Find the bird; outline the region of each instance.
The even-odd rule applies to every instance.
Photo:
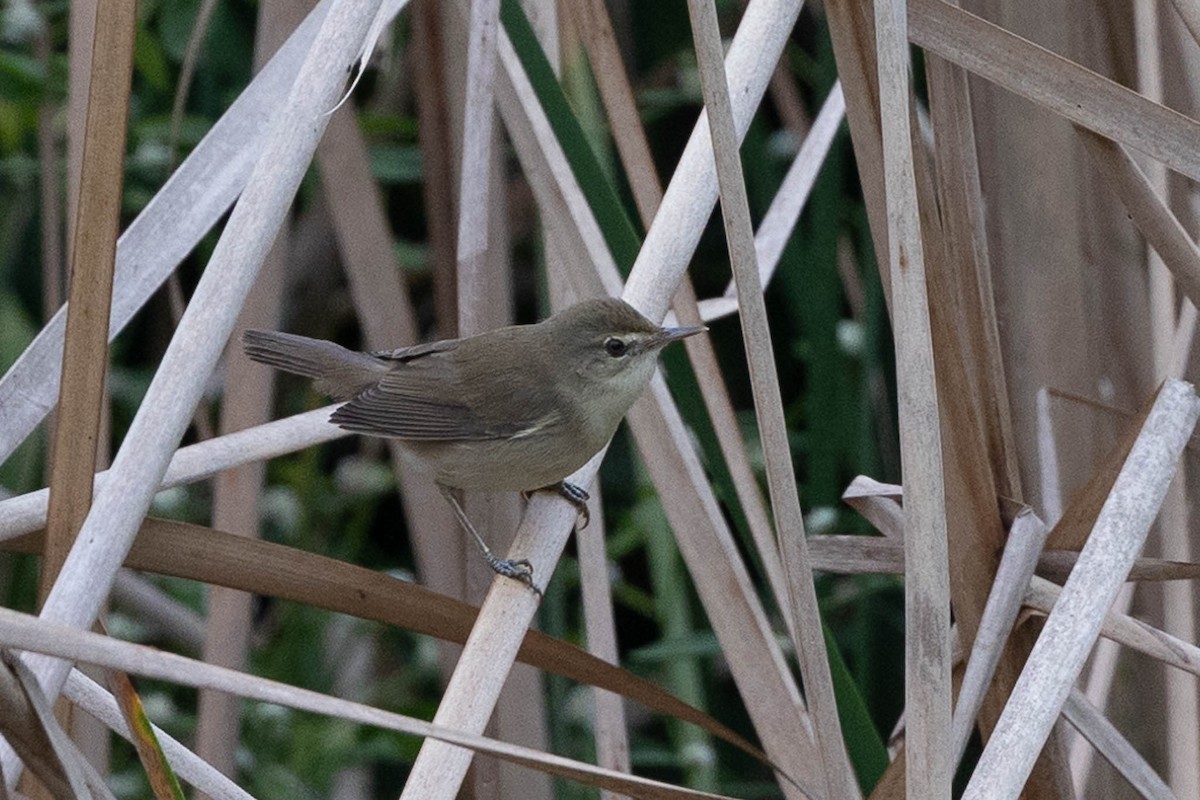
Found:
[[[460,525],[476,542],[495,573],[523,582],[540,595],[529,560],[497,558],[463,510],[463,491],[555,492],[573,503],[586,527],[588,492],[565,480],[610,441],[622,419],[651,381],[660,351],[670,343],[708,330],[704,326],[665,328],[654,323],[620,298],[584,300],[535,324],[509,326],[458,339],[448,339],[385,351],[356,352],[329,341],[273,331],[246,330],[242,337],[244,352],[254,361],[313,379],[315,388],[341,403],[329,420],[347,431],[397,439],[408,461],[429,474],[453,510]]]

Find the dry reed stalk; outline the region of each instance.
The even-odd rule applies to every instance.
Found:
[[[707,114],[702,112],[677,165],[658,212],[631,271],[625,293],[627,299],[644,299],[648,304],[641,310],[652,319],[661,319],[687,266],[717,196],[717,181]],[[739,141],[744,136],[800,10],[799,0],[758,0],[748,4],[725,60],[735,123]]]
[[[459,335],[468,335],[512,323],[510,250],[501,141],[494,111],[494,84],[499,66],[497,52],[499,0],[472,0],[463,31],[456,31],[466,44],[456,52],[467,51],[462,91],[461,138],[459,169],[457,259],[456,280]],[[492,721],[493,734],[507,741],[544,750],[548,737],[544,689],[540,674],[524,665],[515,665],[496,705]],[[477,796],[535,800],[552,797],[553,787],[544,776],[532,777],[496,759],[486,758],[473,763],[473,781]],[[470,518],[486,532],[494,550],[507,551],[521,518],[522,504],[517,494],[467,494],[465,508]],[[481,603],[496,576],[481,563],[473,543],[468,542],[459,562],[465,587],[464,600]],[[551,263],[560,260],[551,241],[546,254]],[[543,46],[551,55],[557,51],[543,39]],[[526,4],[531,14],[543,4]],[[553,28],[553,7],[547,18]]]
[[[1172,787],[1180,797],[1200,796],[1200,765],[1197,760],[1200,749],[1200,693],[1194,680],[1168,669],[1163,674],[1166,698],[1166,728],[1164,734],[1168,751],[1168,776]],[[1152,350],[1155,380],[1168,377],[1182,377],[1171,370],[1178,361],[1175,350],[1181,319],[1177,323],[1175,282],[1162,257],[1152,248],[1147,248]],[[1158,4],[1135,4],[1134,9],[1134,32],[1139,92],[1159,104],[1164,102],[1164,53],[1160,33],[1163,27]],[[1190,559],[1189,511],[1185,494],[1186,464],[1181,462],[1176,477],[1168,488],[1159,523],[1160,551],[1166,557],[1184,560]],[[1163,627],[1190,639],[1195,638],[1195,596],[1192,585],[1171,584],[1163,587],[1162,600]],[[1147,164],[1147,175],[1152,185],[1154,198],[1168,197],[1167,170],[1163,164],[1152,161]],[[1200,276],[1200,262],[1194,259],[1191,264]],[[1195,300],[1188,298],[1184,301],[1194,308]]]
[[[954,299],[951,322],[962,354],[960,362],[984,439],[972,445],[984,449],[991,468],[993,488],[990,493],[1021,500],[1022,490],[996,314],[982,193],[967,72],[931,54],[926,61],[931,122],[936,136],[933,149],[939,205],[943,219],[946,269],[940,272]]]
[[[925,154],[913,160],[928,265],[931,327],[938,366],[936,374],[943,418],[946,505],[951,552],[950,593],[965,642],[972,641],[994,573],[995,556],[1004,538],[996,507],[996,482],[1012,486],[1012,459],[1002,427],[1006,415],[1003,396],[980,397],[984,387],[994,387],[1001,378],[988,375],[978,353],[999,347],[989,333],[990,281],[980,273],[985,258],[978,214],[967,209],[940,221],[933,209],[954,202],[980,204],[974,190],[974,148],[967,149],[971,124],[961,82],[931,64],[930,96],[940,92],[938,121],[949,128],[934,140],[940,167],[939,190],[947,196],[936,200]],[[883,196],[877,73],[872,37],[874,25],[862,2],[829,3],[831,35],[847,99],[847,113],[878,256],[882,260],[892,247],[881,234],[885,219],[877,207]],[[1032,639],[1021,631],[1019,647],[1007,649],[980,716],[985,735],[997,717]],[[1052,759],[1036,771],[1032,789],[1047,796],[1062,796],[1064,772]],[[901,759],[895,760],[875,794],[888,798],[903,792],[905,773]],[[882,506],[878,522],[884,532],[898,529],[894,513]],[[974,262],[964,270],[948,260],[950,248]],[[886,298],[892,290],[888,271],[880,271]],[[977,277],[964,279],[962,272],[975,269]],[[992,426],[984,439],[984,425]]]
[[[285,215],[323,129],[327,113],[341,93],[344,69],[355,60],[379,8],[378,0],[339,0],[333,7],[300,70],[287,104],[277,113],[267,145],[229,221],[179,329],[167,351],[110,472],[110,479],[98,496],[44,606],[43,618],[78,626],[91,624],[133,539],[231,329],[243,299]],[[30,664],[49,696],[57,696],[70,664],[45,657],[29,657]]]
[[[910,75],[905,3],[875,0],[875,9],[884,183],[888,212],[889,268],[892,290],[893,327],[896,349],[901,457],[905,488],[905,632],[906,788],[910,797],[932,798],[949,797],[952,769],[948,747],[951,713],[948,542],[937,382],[934,371],[932,342],[911,134],[909,129]]]
[[[455,230],[453,192],[453,168],[451,162],[451,128],[447,116],[449,102],[446,96],[441,5],[434,0],[419,0],[412,8],[413,33],[409,56],[420,67],[412,70],[417,109],[418,137],[424,165],[422,186],[427,222],[427,239],[432,265],[434,306],[442,337],[452,337],[457,333],[452,324],[457,318],[455,276]]]
[[[1167,714],[1164,736],[1169,749],[1167,774],[1172,788],[1179,797],[1200,796],[1200,692],[1194,679],[1169,670],[1164,673]],[[1186,464],[1181,463],[1176,478],[1169,487],[1160,524],[1162,537],[1161,554],[1168,559],[1187,562],[1192,558],[1190,519],[1192,515],[1186,496]],[[1188,641],[1195,641],[1197,635],[1196,620],[1196,589],[1193,583],[1170,582],[1163,586],[1162,625],[1165,631]]]
[[[860,0],[827,0],[826,7],[829,28],[839,79],[845,99],[846,115],[876,257],[879,264],[888,263],[889,255],[882,151],[879,90],[876,77],[874,25],[868,4]],[[879,269],[886,304],[891,308],[890,272]]]
[[[204,441],[176,450],[158,489],[162,489],[210,478],[227,469],[261,460],[265,460],[347,436],[348,432],[328,423],[328,417],[336,406],[327,406],[250,429]],[[0,502],[0,542],[33,531],[47,524],[48,490],[42,489]],[[108,470],[95,475],[96,489],[100,490],[110,477]]]
[[[225,380],[218,429],[223,435],[265,423],[270,419],[274,396],[274,372],[252,363],[241,351],[241,333],[249,328],[271,329],[278,326],[290,237],[285,227],[272,246],[239,314],[225,357]],[[210,585],[207,595],[203,661],[237,669],[244,669],[252,631],[253,599],[252,595]],[[242,705],[240,699],[222,693],[202,690],[198,697],[195,749],[198,756],[225,774],[236,775]],[[267,463],[259,461],[218,474],[213,487],[212,525],[219,529],[251,537],[259,536],[260,502]],[[254,56],[254,68],[260,71],[307,14],[309,3],[287,4],[270,0],[260,5]],[[171,139],[173,148],[189,84],[213,3],[203,3],[188,43],[172,115]]]
[[[793,779],[806,780],[817,757],[812,739],[811,724],[756,593],[738,549],[690,441],[690,436],[661,376],[652,380],[649,393],[635,404],[628,418],[644,462],[653,477],[669,522],[711,624],[729,659],[730,668],[762,745],[774,762]],[[796,787],[782,780],[780,787],[789,798],[796,795]]]
[[[114,585],[112,598],[115,606],[132,614],[141,624],[145,624],[153,633],[168,639],[189,651],[199,653],[204,645],[205,621],[200,615],[148,579],[124,568],[118,574]]]
[[[883,538],[854,535],[824,534],[810,537],[809,546],[815,570],[841,574],[904,574],[904,552],[902,538]],[[1128,577],[1129,582],[1191,581],[1200,580],[1200,564],[1141,557],[1135,561]],[[1038,576],[1059,583],[1065,581],[1079,558],[1076,551],[1048,550],[1042,552],[1036,563],[1035,571]]]
[[[1200,298],[1200,250],[1154,187],[1149,178],[1131,157],[1127,149],[1118,143],[1087,130],[1076,127],[1079,136],[1093,158],[1093,163],[1101,170],[1120,199],[1133,222],[1177,281],[1180,289],[1195,304]],[[1173,302],[1165,306],[1173,320],[1175,315]],[[1163,344],[1164,355],[1172,349],[1173,341]],[[1170,368],[1170,363],[1164,362],[1162,366],[1164,371]],[[1169,319],[1172,329],[1174,334],[1174,323]]]
[[[983,704],[985,694],[991,682],[1021,608],[1031,578],[1036,568],[1050,529],[1029,508],[1023,508],[1010,527],[1007,542],[974,638],[954,709],[951,744],[952,767],[957,769],[975,724],[975,718]]]
[[[807,201],[818,174],[823,165],[845,115],[845,102],[840,80],[830,90],[813,125],[805,138],[764,216],[755,235],[755,246],[762,283],[769,283],[777,267],[783,251]],[[702,300],[698,303],[702,319],[709,322],[736,312],[738,305],[736,299],[736,288],[732,278],[723,295]]]
[[[755,256],[759,269],[761,283],[765,285],[769,282],[791,237],[796,222],[807,201],[817,177],[845,115],[845,99],[841,82],[837,81],[831,88],[815,120],[809,130],[770,205],[764,214],[754,241]],[[726,297],[736,297],[736,284],[732,279],[725,292]]]
[[[604,292],[615,296],[621,292],[619,274],[602,232],[575,180],[569,164],[506,33],[501,31],[498,47],[500,69],[496,89],[498,110],[515,148],[524,173],[541,210],[548,237],[566,263],[592,264],[604,280]],[[572,285],[575,294],[581,298],[594,294],[588,286]]]
[[[848,799],[861,796],[844,746],[815,589],[777,375],[739,151],[739,143],[725,70],[716,8],[710,0],[689,0],[689,13],[716,164],[722,212],[730,258],[738,290],[742,335],[753,391],[754,403],[764,455],[777,539],[787,578],[790,634],[798,656],[823,775],[824,795]]]
[[[100,2],[94,39],[99,51],[93,67],[87,101],[86,137],[76,218],[73,225],[71,296],[74,312],[67,315],[58,422],[55,426],[51,468],[48,545],[42,567],[39,597],[45,599],[90,508],[92,497],[92,476],[95,472],[108,356],[107,336],[124,172],[124,160],[135,25],[134,10],[124,3]]]
[[[68,55],[66,177],[66,220],[67,263],[71,263],[74,233],[81,182],[81,175],[86,137],[86,118],[92,71],[93,47],[99,0],[81,0],[71,4],[69,12]]]
[[[811,536],[809,540],[809,550],[814,570],[842,574],[904,574],[904,553],[902,539],[849,535],[823,534]]]
[[[3,722],[0,731],[29,769],[23,779],[29,796],[70,797],[90,798],[85,779],[80,773],[80,763],[85,762],[64,732],[52,709],[38,689],[35,680],[23,681],[22,677],[29,674],[18,663],[7,658],[0,662],[0,711]]]
[[[263,424],[270,419],[274,396],[274,373],[252,362],[240,351],[241,332],[249,328],[276,328],[286,264],[288,236],[281,234],[270,250],[238,318],[225,356],[226,380],[218,430],[224,434]],[[210,586],[207,592],[204,661],[236,669],[244,669],[253,625],[253,595]],[[267,462],[257,461],[220,473],[214,481],[212,524],[220,529],[251,537],[259,536],[261,496]],[[196,754],[227,774],[236,774],[241,710],[240,700],[221,693],[202,691],[197,702]]]
[[[1172,5],[1194,40],[1200,43],[1200,8],[1184,0],[1172,0]]]
[[[587,50],[613,136],[644,228],[649,230],[662,200],[662,189],[603,0],[588,0],[580,5],[567,4],[566,9],[575,9],[575,22]],[[783,568],[758,485],[746,455],[745,444],[709,337],[702,335],[685,340],[685,347],[741,506],[777,605],[790,617]],[[838,124],[827,121],[835,115],[823,113],[829,133],[819,156],[804,159],[800,153],[773,201],[760,230],[774,233],[776,238],[785,241],[799,215],[812,183],[796,188],[794,174],[803,171],[814,178]],[[702,325],[702,316],[689,278],[683,275],[673,303],[677,323],[688,326]],[[821,135],[807,139],[805,146],[823,141]],[[837,106],[833,94],[825,107]],[[769,269],[779,260],[777,252]]]
[[[490,301],[484,271],[488,242],[489,199],[493,116],[493,87],[496,68],[496,50],[499,31],[499,0],[470,0],[467,27],[466,68],[458,190],[458,220],[456,246],[457,263],[458,323],[460,337],[483,331],[481,312]]]
[[[610,581],[609,562],[605,549],[605,538],[597,533],[577,538],[577,545],[587,647],[590,653],[615,665],[620,662]],[[622,772],[631,772],[630,749],[624,703],[620,695],[598,688],[593,690],[594,726],[597,761],[600,766]],[[605,530],[601,493],[596,490],[589,501],[591,520],[599,533]],[[626,800],[623,796],[602,793],[602,800]]]
[[[1051,613],[976,768],[963,798],[1017,798],[1102,625],[1104,616],[1143,543],[1165,495],[1179,456],[1200,415],[1200,403],[1188,384],[1169,380],[1163,387],[1103,507],[1077,565]]]
[[[200,0],[181,63],[170,115],[170,126],[167,138],[170,154],[169,159],[172,167],[176,161],[181,130],[191,86],[216,4],[215,0]],[[261,66],[261,57],[256,57],[256,68]],[[261,56],[261,49],[255,55]]]
[[[42,319],[49,320],[64,302],[65,278],[63,215],[59,161],[60,150],[54,124],[57,107],[53,102],[47,101],[40,104],[38,110],[37,140],[40,198],[42,277]],[[45,28],[38,36],[35,45],[37,58],[48,70],[51,51],[50,32]]]
[[[662,191],[633,93],[628,81],[607,9],[603,0],[582,0],[581,2],[563,4],[564,10],[575,26],[585,47],[619,156],[629,182],[634,201],[644,226],[648,228],[662,200]]]
[[[72,131],[83,137],[69,249],[71,264],[70,294],[75,310],[67,316],[57,421],[52,432],[49,485],[50,489],[49,532],[39,580],[38,603],[43,603],[64,562],[92,502],[92,476],[99,461],[106,462],[108,446],[105,387],[108,357],[107,338],[111,305],[116,245],[124,187],[124,161],[136,23],[134,9],[123,3],[100,2],[94,10],[96,23],[87,36],[94,54],[86,87],[83,128],[72,126]],[[86,722],[75,720],[66,705],[59,712],[67,729],[78,729],[100,764],[107,761],[106,737],[96,730],[86,731]],[[40,788],[29,787],[34,797],[44,796]]]
[[[924,236],[931,244],[926,253],[931,325],[941,406],[950,561],[950,589],[960,642],[972,652],[974,667],[964,675],[952,744],[955,763],[977,719],[985,739],[998,717],[1033,639],[1024,629],[1011,638],[1007,635],[1019,601],[1014,593],[1005,598],[987,590],[998,583],[998,552],[1005,547],[1005,526],[1000,516],[1001,497],[1020,498],[1022,494],[994,305],[970,96],[965,73],[960,68],[929,54],[927,62],[936,172],[936,204],[925,159],[915,161]],[[1061,796],[1066,774],[1053,752],[1033,780],[1034,793]],[[1017,572],[1032,568],[1040,543],[1027,555],[1031,563]],[[982,625],[987,640],[975,641]],[[1017,586],[1023,587],[1028,581],[1017,578]],[[940,221],[930,210],[940,209]]]

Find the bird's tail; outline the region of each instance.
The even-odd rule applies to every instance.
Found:
[[[370,355],[349,350],[331,342],[286,333],[257,330],[246,330],[242,337],[244,352],[253,360],[285,371],[314,379],[316,388],[336,400],[348,400],[376,383],[388,369],[388,365],[380,359]]]

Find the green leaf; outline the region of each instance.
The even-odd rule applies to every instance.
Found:
[[[880,780],[889,763],[885,744],[869,715],[865,702],[852,676],[828,627],[822,623],[843,737],[849,757],[864,794],[868,794]]]
[[[572,110],[528,19],[517,0],[502,0],[500,18],[578,182],[619,268],[626,272],[633,264],[641,247],[640,234],[588,142],[578,119]]]

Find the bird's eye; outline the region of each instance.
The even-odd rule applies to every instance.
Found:
[[[606,340],[604,345],[607,353],[611,356],[617,358],[625,355],[628,348],[627,342],[615,337],[611,337]]]

